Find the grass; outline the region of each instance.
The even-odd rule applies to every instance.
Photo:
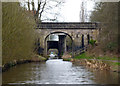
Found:
[[[118,58],[114,57],[106,57],[108,56],[101,57],[97,57],[87,56],[86,53],[83,53],[79,55],[74,57],[74,59],[95,59],[102,60],[106,63],[109,63],[109,65],[118,66],[120,66],[120,63],[119,62],[115,62],[107,61],[105,60],[114,60],[118,61]]]
[[[71,58],[63,58],[63,61],[71,61]]]
[[[118,60],[118,58],[114,57],[109,57],[103,56],[105,57],[98,57],[95,59],[107,60]]]
[[[119,62],[115,62],[114,65],[116,65],[120,66],[120,63]]]
[[[85,53],[83,53],[79,55],[74,57],[74,59],[93,59],[93,57],[88,56],[87,57]]]
[[[69,54],[72,55],[72,52]]]
[[[101,57],[97,57],[87,56],[86,53],[83,53],[81,54],[77,56],[76,55],[74,59],[92,59],[96,58],[94,59],[107,60],[118,60],[118,58],[114,57],[106,57],[108,56]]]

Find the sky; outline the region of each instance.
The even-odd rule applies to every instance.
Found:
[[[83,0],[65,0],[65,3],[61,10],[60,15],[61,13],[62,19],[59,21],[70,22],[80,22],[80,15],[81,1]],[[89,0],[85,3],[85,6],[88,12],[86,13],[90,13],[90,11],[92,11],[94,7],[94,2],[93,2]]]
[[[51,12],[55,12],[55,11],[59,13],[58,20],[58,22],[80,22],[80,13],[81,5],[82,1],[86,1],[85,6],[87,10],[87,14],[90,14],[91,11],[93,11],[94,5],[94,1],[92,0],[65,0],[65,2],[61,7],[61,9],[56,10],[55,7],[52,11],[51,9]],[[46,15],[50,17],[50,18],[54,18],[54,16],[44,13],[43,18],[47,17],[46,16]],[[90,20],[87,18],[86,21],[87,22]],[[34,1],[37,3],[37,0]],[[38,5],[36,4],[35,4],[36,6]],[[51,3],[50,5],[52,5]]]

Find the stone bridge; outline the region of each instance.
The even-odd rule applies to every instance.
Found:
[[[76,47],[82,46],[83,47],[88,45],[89,44],[89,40],[92,39],[97,40],[98,34],[99,34],[100,26],[99,28],[99,23],[87,22],[43,22],[39,24],[38,25],[36,29],[37,33],[39,33],[38,38],[42,39],[43,40],[39,40],[41,44],[39,45],[43,46],[44,50],[44,55],[47,55],[49,49],[56,49],[54,48],[58,49],[59,53],[59,55],[60,57],[62,53],[66,52],[67,48],[66,50],[66,36],[67,36],[71,39],[72,45],[72,52],[76,51]],[[50,35],[52,35],[53,34],[57,34],[59,37],[59,41],[55,42],[57,41],[49,41],[48,39]]]

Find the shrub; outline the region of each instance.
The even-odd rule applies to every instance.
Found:
[[[34,34],[35,36],[34,29],[35,23],[34,19],[30,13],[22,9],[22,8],[18,2],[3,2],[2,5],[2,14],[3,12],[2,19],[2,45],[3,43],[2,48],[3,52],[2,55],[2,59],[3,57],[2,62],[3,60],[2,64],[4,64],[11,61],[16,60],[24,59],[28,59],[32,57],[32,55],[34,44],[33,45],[34,41]]]
[[[94,44],[95,46],[96,40],[91,39],[89,42],[93,47]]]
[[[107,50],[114,51],[117,46],[117,43],[111,42],[109,42],[106,46]]]

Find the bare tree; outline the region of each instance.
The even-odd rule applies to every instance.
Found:
[[[41,6],[41,11],[39,13],[40,8],[38,11],[40,16],[39,18],[41,21],[41,17],[46,5],[46,0],[45,0],[42,7]],[[39,2],[38,5],[40,6]],[[41,3],[41,2],[40,1],[40,3]]]
[[[85,22],[86,18],[87,14],[86,16],[86,10],[85,5],[86,1],[84,0],[83,0],[80,7],[81,8],[80,11],[80,20],[81,22]]]
[[[28,11],[30,11],[30,1],[28,0],[27,4],[28,2]]]
[[[56,11],[49,11],[52,9],[59,8],[64,2],[64,0],[38,0],[36,5],[35,0],[32,0],[31,4],[30,1],[31,0],[28,0],[28,4],[27,7],[28,5],[28,10],[30,10],[30,3],[32,7],[32,11],[34,15],[36,23],[41,22],[43,20],[48,20],[52,21],[50,20],[54,21],[58,18],[55,16],[58,16],[58,13],[55,13],[58,11],[54,12]],[[51,15],[56,17],[53,19],[47,17],[44,19],[42,19],[43,15],[46,16],[45,13],[47,14],[51,14]]]
[[[35,11],[34,0],[32,0],[32,10],[34,15],[35,15]]]

